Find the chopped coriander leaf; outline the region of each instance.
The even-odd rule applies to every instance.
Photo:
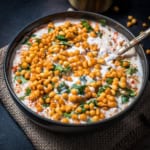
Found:
[[[66,66],[68,67],[64,68],[63,72],[66,73],[71,72],[71,67],[70,66]]]
[[[71,118],[71,113],[64,113],[63,116],[67,118]]]
[[[65,82],[61,82],[57,88],[58,93],[60,94],[65,93],[69,93],[70,91],[69,87]]]
[[[106,20],[104,19],[100,19],[99,21],[102,26],[106,26]]]
[[[29,39],[30,38],[25,38],[23,42],[21,43],[23,44],[27,44]]]
[[[29,46],[31,46],[31,43],[27,42],[29,43],[25,43]]]
[[[58,64],[54,64],[54,70],[59,70],[61,73],[63,71],[63,67],[62,66]]]
[[[129,97],[124,95],[123,96],[122,94],[121,99],[122,104],[127,103],[129,101]]]
[[[97,100],[95,99],[93,99],[89,101],[88,102],[87,104],[93,103],[95,106],[98,106]]]
[[[85,113],[86,111],[86,110],[83,106],[82,108],[82,113]]]
[[[106,90],[102,87],[101,86],[98,90],[97,96],[98,95],[99,97],[101,93],[105,91]]]
[[[100,96],[100,94],[106,90],[106,88],[110,87],[107,85],[105,85],[101,87],[98,89],[98,91],[97,95]]]
[[[62,41],[58,44],[63,45],[65,45],[71,47],[73,45],[71,44],[66,41]]]
[[[84,90],[86,86],[87,85],[83,85],[73,84],[72,86],[72,90],[73,88],[78,90],[78,94],[83,95],[84,94]]]
[[[112,84],[113,80],[113,78],[107,78],[106,81],[108,84]]]
[[[61,41],[67,41],[67,40],[64,35],[57,35],[56,38]]]
[[[49,107],[50,104],[46,103],[43,103],[42,106],[45,107]]]
[[[89,21],[83,20],[81,22],[82,26],[86,28],[88,32],[93,31],[93,29],[89,23],[87,22]]]
[[[136,96],[136,92],[132,89],[126,88],[125,89],[121,89],[120,93],[128,97],[135,97]]]
[[[25,45],[31,46],[31,42],[30,44],[29,39],[25,39],[22,43],[23,44],[27,44]]]
[[[25,91],[25,95],[18,98],[21,100],[24,100],[25,97],[30,95],[31,91],[31,89],[27,87]]]
[[[98,104],[97,100],[93,100],[94,105],[97,106],[98,106]]]
[[[127,74],[131,75],[137,72],[138,71],[137,68],[133,67],[131,67],[127,69],[126,72]]]
[[[99,38],[102,38],[103,34],[103,33],[99,31],[97,32],[96,33]]]
[[[49,94],[46,94],[42,96],[43,100],[47,100],[45,99],[49,97],[48,95]]]
[[[31,43],[29,42],[30,38],[35,37],[37,35],[33,34],[31,35],[27,37],[26,37],[22,43],[22,44],[26,44],[30,46],[31,46]]]
[[[35,39],[37,43],[40,43],[41,41],[41,39],[39,38],[37,38]]]
[[[21,84],[22,82],[23,84],[27,82],[27,80],[22,76],[16,76],[15,75],[14,80],[18,81],[16,80],[21,80]]]
[[[130,89],[127,88],[126,90],[127,94],[125,95],[132,97],[136,96],[136,94],[134,90]]]
[[[31,89],[28,87],[27,86],[25,93],[26,96],[29,96],[31,92]]]
[[[71,72],[71,68],[72,67],[68,66],[65,68],[64,69],[61,65],[57,64],[54,64],[54,70],[58,70],[62,73],[67,73]]]
[[[132,97],[136,96],[136,94],[133,90],[130,94],[131,98]]]
[[[85,75],[84,75],[80,77],[80,81],[84,83],[85,85],[87,81],[87,80]]]
[[[48,33],[52,32],[54,30],[52,28],[48,28]]]
[[[22,96],[18,98],[21,100],[24,100],[25,96]]]
[[[85,113],[86,112],[86,108],[84,108],[84,103],[79,106],[79,108],[80,106],[82,110],[81,113]]]

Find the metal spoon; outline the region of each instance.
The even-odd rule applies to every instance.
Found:
[[[150,35],[150,28],[149,28],[143,32],[139,35],[133,39],[128,43],[126,44],[120,49],[115,53],[112,54],[112,56],[110,56],[110,59],[109,57],[107,61],[113,60],[120,56],[126,52],[130,50],[130,48],[134,47],[136,45],[145,38]]]
[[[121,55],[126,52],[131,48],[135,46],[136,45],[145,38],[149,35],[150,35],[150,28],[148,29],[143,32],[138,36],[136,37],[128,43],[122,47],[122,48],[118,50],[117,54],[120,55]]]

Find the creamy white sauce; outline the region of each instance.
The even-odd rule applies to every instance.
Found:
[[[100,28],[103,33],[102,39],[98,37],[96,38],[89,37],[87,41],[88,41],[89,44],[97,44],[99,49],[98,57],[103,57],[107,52],[109,55],[110,56],[105,58],[106,64],[107,65],[102,65],[101,68],[100,73],[101,71],[102,76],[104,76],[108,70],[109,67],[115,68],[115,67],[112,62],[112,61],[116,56],[114,52],[122,47],[118,44],[118,43],[122,41],[128,42],[128,40],[126,37],[119,33],[115,34],[117,32],[114,29],[107,26],[104,27],[100,26]],[[132,85],[132,81],[135,79],[129,79],[127,82],[134,88],[138,88],[139,90],[141,89],[143,73],[142,67],[139,55],[138,54],[134,55],[131,55],[133,56],[126,59],[132,61],[130,62],[138,66],[138,70],[136,74],[134,74],[138,77],[139,81],[134,81],[135,83],[136,84]],[[119,112],[132,103],[133,99],[131,97],[129,102],[125,104],[122,104],[121,101],[120,96],[118,99],[117,97],[118,108],[112,108],[106,111],[103,110],[106,116],[105,117],[107,118],[112,116]],[[17,96],[20,97],[24,95],[26,87],[27,87],[29,83],[28,82],[25,84],[18,84],[14,79],[15,76],[12,72],[12,78],[14,91],[15,91]],[[17,66],[20,62],[21,58],[20,57],[20,52],[23,50],[28,50],[28,46],[23,44],[20,44],[16,49],[16,55],[13,62],[13,66]],[[48,32],[48,31],[47,27],[40,29],[34,33],[38,39],[39,38],[43,35],[43,34]],[[34,111],[37,112],[35,108],[34,109],[34,104],[30,102],[30,101],[27,96],[22,102],[29,107]],[[78,47],[72,46],[74,47],[68,48],[68,51],[73,51],[78,49],[80,52],[80,53],[84,52],[84,49],[82,47]],[[43,111],[38,113],[42,116],[50,118],[48,115],[49,108],[47,108]],[[75,77],[71,77],[73,78],[73,81],[65,81],[69,86],[70,87],[79,79]],[[55,26],[59,26],[63,24],[65,22],[63,21],[56,21],[54,22]],[[77,20],[67,19],[73,23],[78,23],[81,21]],[[87,77],[88,83],[93,82],[91,78],[89,77]],[[94,21],[93,23],[92,21],[93,26],[95,25]],[[114,37],[114,40],[111,39]],[[17,91],[19,90],[20,92]],[[110,43],[111,41],[111,45]]]

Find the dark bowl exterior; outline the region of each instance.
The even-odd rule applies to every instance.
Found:
[[[134,37],[127,29],[117,22],[107,17],[97,14],[88,12],[78,11],[74,11],[72,12],[63,12],[50,15],[42,18],[32,23],[23,29],[14,39],[9,46],[5,57],[3,69],[4,71],[4,76],[6,84],[11,95],[13,99],[18,106],[32,121],[40,126],[41,126],[52,131],[63,132],[75,132],[73,133],[84,131],[89,131],[98,128],[104,128],[121,119],[131,111],[140,98],[143,93],[145,87],[148,80],[148,74],[149,72],[147,60],[143,50],[141,46],[136,46],[136,50],[138,53],[140,57],[142,65],[143,71],[143,81],[141,90],[139,94],[131,104],[124,110],[112,117],[95,123],[81,124],[78,125],[74,124],[66,124],[48,119],[42,117],[38,115],[30,109],[24,104],[20,101],[14,92],[12,87],[11,84],[11,67],[12,63],[15,53],[15,49],[16,47],[23,37],[34,29],[38,27],[51,21],[58,20],[62,20],[66,18],[87,19],[95,21],[99,21],[99,19],[106,19],[108,25],[112,27],[116,30],[124,35],[130,40]]]

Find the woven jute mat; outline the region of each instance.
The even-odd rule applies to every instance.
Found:
[[[1,101],[14,119],[17,122],[34,145],[35,149],[40,150],[113,150],[126,150],[130,148],[134,144],[143,137],[146,133],[150,133],[150,129],[146,126],[144,125],[139,116],[141,114],[145,114],[146,116],[150,116],[150,110],[149,112],[150,104],[150,86],[149,82],[142,97],[132,112],[123,119],[114,124],[113,125],[102,130],[100,129],[91,133],[87,134],[77,135],[73,135],[59,134],[53,133],[36,125],[29,120],[20,110],[16,105],[10,96],[4,81],[2,68],[4,56],[6,49],[6,47],[5,47],[1,49],[0,54],[0,97]]]

